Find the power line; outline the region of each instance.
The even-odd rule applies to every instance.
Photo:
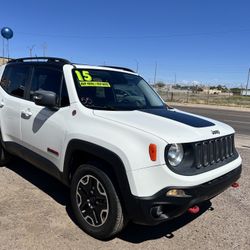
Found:
[[[111,35],[103,36],[88,36],[72,35],[52,34],[31,33],[23,32],[16,32],[16,33],[21,35],[38,36],[46,37],[63,38],[87,39],[164,39],[178,37],[183,37],[204,36],[213,36],[226,34],[235,33],[246,33],[250,32],[250,31],[249,27],[245,29],[231,30],[219,31],[208,32],[186,33],[181,33],[166,35],[148,35],[128,36],[115,36]]]

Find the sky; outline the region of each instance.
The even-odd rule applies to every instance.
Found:
[[[156,81],[175,82],[179,83],[226,84],[231,87],[246,85],[248,69],[250,65],[250,1],[244,0],[132,0],[121,1],[117,0],[65,1],[46,0],[38,1],[32,0],[1,1],[0,27],[10,27],[14,32],[14,37],[9,41],[10,57],[24,57],[29,56],[31,47],[33,56],[43,56],[44,52],[46,56],[62,57],[74,62],[97,65],[114,65],[128,67],[138,71],[146,80],[152,83],[154,79],[155,69],[157,64]]]

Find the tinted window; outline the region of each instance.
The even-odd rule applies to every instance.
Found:
[[[60,88],[62,79],[62,74],[61,72],[54,69],[36,67],[33,74],[31,88],[30,92],[31,92],[32,95],[34,91],[39,90],[43,90],[52,91],[56,93],[59,97],[60,92]]]
[[[29,66],[14,65],[12,66],[6,66],[6,67],[5,71],[1,80],[1,86],[10,94],[14,96],[22,98],[24,97],[24,93],[25,87],[28,81],[29,76],[30,68]]]
[[[69,100],[65,82],[63,78],[62,72],[56,69],[44,67],[35,67],[32,79],[30,93],[30,100],[33,100],[33,96],[34,92],[38,90],[42,90],[51,91],[57,94],[57,102],[58,106],[63,106],[61,107],[68,106],[69,104]],[[61,95],[61,99],[60,101],[60,97]]]

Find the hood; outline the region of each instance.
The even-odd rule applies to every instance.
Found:
[[[128,126],[150,133],[164,140],[168,143],[185,143],[205,140],[222,136],[234,133],[234,130],[229,126],[223,123],[218,121],[193,114],[185,112],[175,109],[151,109],[147,110],[121,111],[112,111],[94,110],[94,115]]]

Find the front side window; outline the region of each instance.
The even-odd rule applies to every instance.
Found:
[[[59,97],[60,93],[60,90],[62,78],[62,74],[61,72],[57,70],[44,67],[35,67],[32,79],[31,87],[30,92],[30,97],[32,101],[32,96],[35,91],[39,90],[43,90],[55,92]]]
[[[1,85],[4,90],[11,95],[17,97],[24,98],[24,95],[25,87],[28,81],[30,71],[30,67],[28,66],[14,65],[12,66],[6,66],[3,76],[1,80]]]
[[[79,99],[84,106],[94,109],[119,110],[128,110],[145,109],[160,108],[164,107],[164,104],[157,94],[152,89],[141,77],[133,74],[119,72],[106,70],[80,69],[73,69],[73,76]]]
[[[35,91],[40,90],[51,91],[57,94],[57,102],[58,106],[64,107],[69,105],[69,100],[65,82],[63,78],[63,75],[61,71],[56,69],[44,67],[35,67],[31,83],[30,94],[30,100],[33,100],[33,96]]]

